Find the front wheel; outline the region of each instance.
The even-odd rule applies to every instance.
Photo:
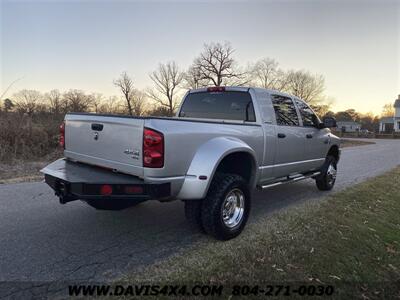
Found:
[[[241,176],[234,174],[229,174],[217,173],[212,182],[209,190],[205,199],[203,199],[201,207],[201,220],[203,229],[209,234],[220,240],[229,240],[239,235],[245,226],[249,215],[251,203],[250,194],[248,184]]]
[[[320,190],[327,191],[332,189],[335,183],[337,174],[337,162],[335,157],[331,156],[327,156],[324,166],[322,168],[321,172],[322,172],[316,179],[316,184],[318,189]]]

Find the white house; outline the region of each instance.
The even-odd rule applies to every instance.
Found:
[[[380,124],[379,131],[381,132],[385,132],[390,133],[394,131],[395,132],[400,132],[400,95],[398,95],[398,97],[395,101],[394,103],[395,113],[393,117],[382,117],[380,120]]]
[[[338,121],[337,124],[337,131],[346,132],[359,132],[361,128],[361,124],[353,121]]]

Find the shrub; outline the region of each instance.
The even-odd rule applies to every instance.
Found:
[[[0,112],[0,161],[5,162],[11,162],[17,159],[30,160],[39,159],[57,150],[58,146],[58,127],[63,117],[60,115],[58,116],[47,113],[38,114],[33,116],[29,116],[25,114],[14,112]]]

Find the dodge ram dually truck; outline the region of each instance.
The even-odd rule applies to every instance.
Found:
[[[319,190],[330,190],[334,186],[340,153],[340,139],[331,133],[329,128],[337,126],[334,118],[326,118],[323,123],[305,102],[298,98],[284,93],[260,88],[234,87],[212,87],[191,90],[186,93],[176,116],[172,118],[152,117],[139,117],[82,113],[68,113],[60,129],[60,143],[64,148],[64,157],[43,168],[46,183],[52,187],[62,203],[80,199],[96,209],[117,210],[127,208],[142,201],[154,199],[165,201],[179,199],[184,201],[186,217],[192,225],[218,239],[225,240],[235,237],[243,230],[249,215],[251,203],[251,195],[254,188],[263,189],[308,178],[314,178]]]

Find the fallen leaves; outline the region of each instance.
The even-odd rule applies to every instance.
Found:
[[[392,244],[387,244],[386,247],[386,251],[391,254],[396,254],[397,252],[395,248]]]

